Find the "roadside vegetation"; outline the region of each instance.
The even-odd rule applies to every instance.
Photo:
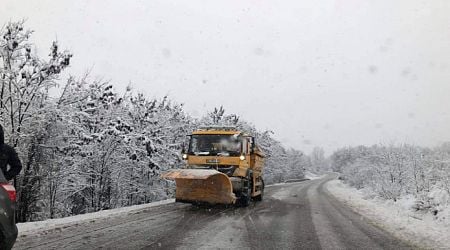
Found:
[[[352,186],[362,190],[368,197],[379,198],[396,202],[408,203],[411,210],[433,215],[437,219],[450,225],[450,143],[446,143],[434,148],[430,148],[408,145],[392,145],[388,146],[376,145],[369,147],[363,146],[342,148],[334,152],[330,158],[333,170],[342,174],[340,179]]]

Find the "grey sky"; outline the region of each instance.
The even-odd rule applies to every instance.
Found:
[[[0,23],[27,17],[27,26],[36,31],[33,36],[40,53],[46,54],[52,40],[58,39],[62,47],[70,49],[74,54],[70,73],[80,75],[87,69],[92,68],[92,75],[111,79],[119,91],[129,84],[153,97],[161,97],[166,94],[178,102],[182,102],[191,114],[198,116],[216,106],[223,105],[228,112],[238,114],[261,129],[271,129],[282,142],[289,146],[309,152],[313,146],[323,146],[329,154],[333,149],[346,145],[404,142],[429,146],[450,140],[450,19],[450,1],[388,1],[332,0],[324,1],[200,1],[196,0],[182,1],[1,1]]]

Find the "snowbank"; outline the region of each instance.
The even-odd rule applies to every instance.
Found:
[[[106,210],[85,214],[67,217],[63,218],[51,219],[43,221],[20,223],[17,224],[19,233],[19,237],[33,233],[35,231],[45,230],[49,230],[57,227],[66,226],[86,221],[90,221],[115,216],[131,213],[152,207],[173,203],[175,202],[175,199],[169,199],[156,202],[145,204]]]
[[[368,218],[378,225],[394,235],[421,247],[432,248],[450,249],[450,225],[437,220],[432,215],[428,214],[414,212],[411,208],[414,203],[413,198],[405,197],[397,202],[381,200],[374,198],[370,199],[360,190],[350,187],[338,180],[331,180],[324,186],[331,194],[353,209],[358,213]]]

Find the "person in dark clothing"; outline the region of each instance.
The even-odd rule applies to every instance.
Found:
[[[13,179],[15,176],[19,174],[22,168],[22,165],[14,148],[4,143],[4,133],[3,128],[0,124],[0,169],[3,173],[6,179],[9,180]],[[9,165],[10,166],[9,171],[7,167],[7,166]]]

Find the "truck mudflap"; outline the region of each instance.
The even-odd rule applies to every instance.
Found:
[[[232,184],[228,176],[218,171],[209,169],[178,169],[167,172],[162,175],[163,178],[175,180],[176,184],[176,201],[188,203],[198,203],[221,204],[234,204],[236,201],[236,197],[233,191]]]

